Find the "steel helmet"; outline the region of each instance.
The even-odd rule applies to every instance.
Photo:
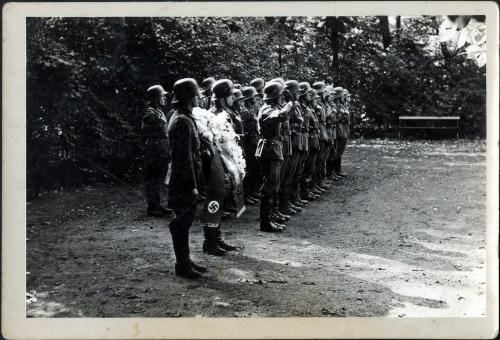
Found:
[[[258,91],[262,90],[264,88],[265,84],[264,80],[261,78],[255,78],[250,82],[250,86],[252,86]]]
[[[177,103],[183,100],[197,96],[200,97],[201,95],[200,90],[196,81],[192,78],[184,78],[175,82],[173,88],[173,94],[172,103]]]
[[[262,99],[266,100],[280,97],[282,93],[283,89],[283,87],[280,83],[276,82],[269,82],[264,88],[264,98]]]
[[[300,94],[302,96],[312,91],[312,89],[309,83],[307,82],[301,82],[300,84],[299,82]]]
[[[153,85],[147,89],[146,93],[148,100],[154,100],[159,97],[162,96],[166,95],[167,93],[161,85]]]
[[[220,99],[225,98],[235,93],[234,85],[232,81],[228,79],[223,79],[216,81],[213,85],[211,90],[213,94],[213,99]]]
[[[239,90],[235,90],[234,95],[235,96],[234,100],[237,101],[243,99],[243,96],[241,91]]]
[[[283,78],[279,77],[280,78],[275,78],[269,81],[269,83],[273,82],[277,82],[281,84],[283,88],[285,86],[285,82]]]
[[[244,101],[245,100],[252,98],[258,95],[258,94],[256,90],[253,86],[250,86],[243,88],[242,93]]]
[[[320,98],[320,96],[318,95],[316,90],[313,89],[311,90],[312,94],[311,100],[313,99]]]
[[[300,91],[299,83],[295,80],[289,80],[285,82],[285,89],[289,91],[290,93],[294,94]]]
[[[201,86],[200,86],[203,91],[205,91],[211,88],[214,83],[215,83],[215,79],[212,77],[208,77],[201,82]]]
[[[321,93],[325,92],[326,86],[326,84],[324,82],[320,81],[319,82],[315,82],[312,86],[314,90],[315,89],[317,93]]]
[[[335,91],[334,94],[334,98],[338,98],[341,97],[343,90],[343,88],[341,87],[335,87],[334,90]]]

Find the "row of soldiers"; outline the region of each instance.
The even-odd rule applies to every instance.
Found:
[[[320,82],[310,83],[276,78],[266,82],[260,78],[252,80],[248,86],[243,87],[227,79],[217,80],[207,77],[199,86],[194,79],[184,78],[174,84],[172,101],[173,109],[165,116],[160,110],[165,104],[166,93],[160,85],[151,86],[147,92],[151,103],[143,119],[143,130],[149,146],[146,156],[146,191],[148,199],[148,213],[156,216],[169,212],[160,206],[159,191],[166,174],[169,191],[169,206],[176,212],[170,226],[176,257],[176,274],[188,278],[197,278],[206,268],[194,263],[189,256],[188,231],[194,219],[196,204],[206,200],[207,184],[202,178],[213,177],[214,167],[208,166],[208,175],[202,156],[204,143],[200,140],[199,129],[193,116],[193,110],[201,108],[217,114],[227,114],[228,123],[238,137],[238,144],[242,149],[247,164],[243,184],[245,205],[254,205],[260,202],[260,229],[265,232],[281,232],[292,215],[298,214],[308,202],[318,199],[335,181],[347,175],[341,169],[342,157],[349,134],[349,111],[350,93],[345,89]],[[206,223],[203,251],[213,255],[220,255],[237,248],[226,243],[221,237],[220,223]],[[214,155],[220,147],[210,149],[210,163],[214,163]],[[166,172],[168,161],[171,168]],[[205,210],[211,207],[205,203]]]

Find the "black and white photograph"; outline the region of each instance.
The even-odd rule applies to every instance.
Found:
[[[439,15],[273,15],[249,16],[242,12],[240,16],[109,16],[26,16],[25,191],[25,230],[25,315],[26,319],[117,318],[366,318],[485,318],[487,314],[487,66],[486,39],[499,39],[486,30],[486,13],[443,13]]]

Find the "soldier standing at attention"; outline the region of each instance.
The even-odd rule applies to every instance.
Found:
[[[161,190],[164,186],[165,179],[168,169],[168,164],[170,160],[169,149],[169,145],[167,135],[167,120],[162,108],[165,104],[165,98],[166,92],[161,85],[154,85],[147,89],[148,106],[142,120],[142,131],[145,142],[145,158],[144,171],[145,189],[147,201],[147,215],[158,217],[172,212],[171,210],[161,207]]]
[[[208,77],[202,81],[201,86],[202,91],[202,95],[199,106],[200,107],[206,110],[209,110],[212,105],[212,101],[211,96],[212,98],[211,88],[212,86],[215,82],[214,78],[210,77]]]
[[[234,84],[229,79],[223,79],[215,82],[212,87],[213,99],[214,104],[209,111],[215,115],[209,123],[209,127],[214,135],[214,140],[221,151],[221,157],[224,162],[228,178],[231,176],[226,160],[239,165],[238,159],[243,159],[241,147],[237,143],[238,136],[236,133],[237,118],[235,113],[232,108],[234,103],[234,95],[238,90],[234,90]],[[205,239],[203,246],[203,252],[211,255],[218,256],[224,255],[226,251],[233,251],[238,248],[225,242],[220,229],[220,222],[216,223],[207,223],[203,226]],[[226,189],[227,193],[224,200],[218,204],[225,210],[224,215],[229,217],[230,211],[237,212],[238,204],[234,189],[238,189],[239,183],[230,180]],[[244,164],[240,164],[243,168],[239,168],[235,170],[243,177],[244,173]]]
[[[300,157],[299,161],[300,195],[302,202],[306,202],[311,201],[319,197],[311,192],[309,189],[309,185],[310,179],[309,180],[306,167],[310,152],[311,152],[309,135],[311,110],[309,103],[310,103],[313,91],[309,83],[305,82],[299,83],[300,93],[299,100],[304,120],[302,124],[302,142],[303,152]]]
[[[316,90],[312,89],[311,99],[308,104],[309,108],[309,113],[306,118],[309,122],[309,153],[308,158],[306,161],[306,172],[308,184],[308,187],[311,193],[315,194],[317,199],[322,192],[323,191],[318,190],[317,184],[315,180],[317,159],[320,149],[320,145],[319,140],[320,136],[319,121],[317,116],[315,110],[318,104],[318,99],[319,97]]]
[[[326,122],[327,130],[330,143],[329,148],[327,153],[326,168],[326,177],[334,181],[338,178],[334,174],[333,167],[333,163],[335,158],[336,150],[336,119],[337,111],[336,106],[334,102],[334,91],[333,86],[327,86],[327,92],[328,94],[326,102],[327,102],[328,112]]]
[[[241,90],[236,89],[234,93],[234,99],[232,108],[232,112],[228,112],[230,115],[233,125],[234,129],[236,133],[239,137],[239,142],[240,146],[242,145],[242,141],[241,140],[243,137],[243,127],[241,115],[243,107],[243,96]]]
[[[299,83],[295,80],[288,80],[285,84],[285,90],[290,94],[293,104],[289,119],[291,134],[291,142],[292,150],[290,164],[290,172],[287,181],[288,181],[287,185],[289,189],[287,193],[291,208],[296,211],[301,211],[304,204],[299,200],[299,189],[300,167],[299,163],[303,150],[302,132],[303,116],[300,104],[298,100],[300,92]]]
[[[326,84],[323,82],[314,82],[313,87],[319,95],[318,102],[316,107],[316,111],[318,119],[320,135],[319,136],[320,150],[318,154],[316,168],[315,181],[319,190],[322,191],[329,189],[324,180],[326,169],[326,162],[327,154],[326,154],[328,143],[329,143],[327,130],[326,125],[326,114],[327,109],[326,104]]]
[[[282,94],[283,88],[280,83],[272,82],[264,87],[264,99],[265,103],[259,112],[258,119],[261,130],[262,137],[259,141],[256,152],[256,157],[259,157],[261,165],[264,183],[261,192],[260,217],[260,230],[266,232],[282,232],[283,226],[277,226],[271,219],[271,214],[273,206],[273,199],[278,191],[280,184],[280,169],[283,161],[281,129],[281,122],[287,119],[293,105],[292,101],[288,103],[281,109]]]
[[[247,169],[244,180],[245,204],[254,205],[259,201],[254,198],[254,196],[258,195],[259,185],[258,186],[259,167],[255,155],[257,144],[259,140],[259,127],[257,119],[258,111],[256,108],[256,103],[258,94],[254,87],[250,86],[242,89],[243,101],[243,106],[241,112],[241,116],[244,134],[242,145],[246,161]]]
[[[344,105],[343,100],[343,87],[336,87],[334,96],[337,109],[337,150],[336,155],[333,166],[335,174],[340,177],[344,177],[348,174],[341,172],[341,159],[344,152],[348,135],[349,125],[349,113]]]
[[[202,272],[207,272],[206,268],[196,264],[190,259],[189,240],[189,231],[195,216],[196,206],[200,198],[198,186],[201,190],[201,169],[200,140],[192,114],[192,109],[198,105],[201,94],[195,79],[186,78],[177,81],[174,85],[173,90],[174,95],[172,101],[174,110],[168,125],[168,136],[171,143],[171,169],[167,184],[169,188],[169,198],[170,206],[174,209],[175,215],[169,226],[172,238],[176,260],[175,271],[176,275],[190,279],[200,278]]]

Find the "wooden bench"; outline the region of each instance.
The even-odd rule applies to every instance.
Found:
[[[401,132],[405,130],[455,130],[457,139],[459,138],[459,126],[460,116],[399,116],[399,128],[398,135],[401,139]],[[419,123],[416,125],[412,124],[408,125],[409,122]],[[438,123],[441,126],[437,126]]]

